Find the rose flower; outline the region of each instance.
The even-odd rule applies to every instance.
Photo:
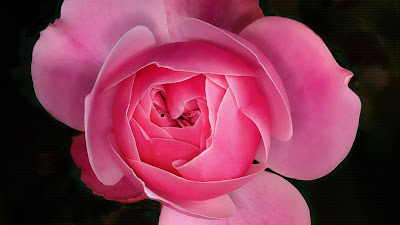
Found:
[[[82,181],[97,194],[107,199],[122,202],[134,202],[147,198],[159,201],[163,204],[159,225],[192,224],[232,225],[285,224],[310,224],[309,208],[301,195],[284,177],[263,170],[268,168],[286,177],[305,180],[317,179],[331,172],[348,154],[356,134],[360,110],[360,99],[347,87],[352,73],[338,65],[320,37],[300,22],[280,17],[264,17],[257,0],[65,0],[61,10],[61,17],[43,31],[33,50],[32,69],[33,83],[37,97],[46,110],[57,119],[82,133],[74,138],[71,149],[72,157],[81,171]]]

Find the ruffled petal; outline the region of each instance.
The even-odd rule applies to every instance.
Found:
[[[181,23],[188,41],[201,41],[206,42],[230,51],[239,57],[251,67],[254,72],[256,72],[258,85],[268,102],[272,121],[280,121],[279,124],[273,123],[271,125],[271,135],[281,140],[289,140],[292,134],[292,127],[289,103],[284,87],[280,78],[274,67],[265,55],[251,43],[239,36],[199,20],[191,18],[187,18]]]
[[[125,176],[118,182],[114,185],[110,186],[105,185],[98,180],[91,167],[89,163],[86,147],[86,144],[84,134],[81,134],[73,138],[73,142],[71,148],[71,154],[74,161],[77,167],[81,169],[81,179],[96,195],[100,195],[109,200],[112,200],[120,202],[135,202],[143,199],[147,196],[144,193],[143,188],[141,184],[137,182],[133,182]]]
[[[164,4],[166,9],[169,32],[170,32],[171,40],[176,41],[181,41],[182,37],[181,20],[186,17],[195,18],[202,20],[214,25],[236,33],[238,33],[246,26],[259,18],[263,17],[263,13],[259,6],[259,0],[206,0],[196,1],[174,0],[164,0]]]
[[[192,217],[181,213],[164,206],[162,209],[159,221],[159,225],[174,225],[179,224],[202,225],[269,225],[273,224],[296,225],[310,225],[311,221],[308,207],[302,195],[289,182],[277,175],[267,172],[263,172],[257,176],[247,184],[233,192],[230,195],[236,206],[237,211],[236,216],[227,219],[215,220],[210,220]]]
[[[150,0],[146,1],[132,0],[116,0],[112,1],[104,0],[65,0],[61,9],[61,18],[48,26],[42,33],[34,48],[32,58],[32,77],[36,95],[39,100],[49,113],[62,122],[75,129],[84,130],[84,98],[91,91],[103,62],[115,44],[127,31],[136,26],[141,25],[148,27],[155,36],[158,44],[167,43],[169,39],[165,11],[161,0]],[[141,46],[140,41],[136,45]]]
[[[260,141],[260,134],[255,124],[239,110],[235,101],[232,91],[228,88],[221,102],[218,112],[215,129],[215,133],[212,139],[211,146],[189,162],[176,168],[181,175],[187,179],[199,181],[213,181],[224,180],[241,177],[246,173],[253,161]]]
[[[329,173],[345,158],[352,146],[357,130],[361,105],[358,97],[349,89],[347,85],[352,73],[338,65],[319,36],[303,24],[290,19],[278,17],[267,17],[257,21],[245,28],[240,35],[255,44],[272,62],[281,77],[291,104],[291,112],[293,120],[293,136],[287,143],[276,140],[271,140],[270,154],[268,159],[269,167],[282,175],[298,179],[316,179]],[[272,119],[272,123],[281,123]]]

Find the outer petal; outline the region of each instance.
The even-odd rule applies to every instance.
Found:
[[[272,140],[269,158],[269,167],[282,175],[299,179],[316,179],[329,173],[346,157],[352,145],[357,131],[360,109],[360,100],[347,86],[351,76],[351,72],[340,67],[335,61],[328,49],[320,38],[306,26],[294,20],[277,17],[267,17],[257,21],[245,28],[240,35],[255,44],[272,62],[281,77],[290,101],[293,121],[293,137],[287,142]],[[279,121],[272,121],[272,123],[279,123]]]
[[[179,224],[202,225],[307,225],[311,224],[309,210],[305,201],[299,192],[287,181],[275,174],[267,172],[263,172],[257,176],[247,184],[230,194],[237,208],[237,215],[231,218],[219,220],[210,220],[191,217],[180,213],[165,206],[163,206],[160,217],[159,225],[174,225]]]
[[[204,0],[198,1],[176,0],[163,0],[166,9],[169,32],[172,40],[174,41],[178,41],[182,40],[181,20],[185,17],[197,18],[206,22],[233,32],[238,33],[245,27],[252,22],[264,16],[263,13],[259,6],[259,0]]]
[[[57,20],[45,30],[41,32],[41,36],[34,48],[32,59],[32,77],[36,95],[40,102],[51,114],[64,123],[78,130],[84,130],[84,98],[91,90],[101,67],[106,57],[117,41],[129,30],[138,25],[143,25],[149,28],[155,36],[158,43],[165,43],[169,40],[164,7],[161,0],[112,0],[65,0],[61,10],[61,18]]]
[[[85,140],[84,133],[73,138],[73,142],[71,148],[71,154],[73,159],[75,163],[81,170],[81,179],[95,194],[100,195],[107,199],[122,202],[135,202],[144,199],[145,195],[143,191],[143,188],[140,183],[136,182],[132,183],[133,182],[124,176],[119,182],[111,186],[107,186],[102,183],[98,180],[91,167],[88,159]]]

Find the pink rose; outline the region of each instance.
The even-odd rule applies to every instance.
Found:
[[[160,0],[66,0],[62,7],[60,19],[43,31],[33,51],[32,74],[36,95],[44,107],[56,118],[71,127],[84,132],[73,140],[71,151],[75,163],[82,171],[81,178],[94,193],[119,202],[133,202],[148,198],[160,201],[163,205],[159,224],[217,224],[310,224],[309,210],[301,194],[288,182],[278,175],[264,171],[267,167],[286,177],[307,180],[316,179],[330,173],[348,154],[356,134],[360,109],[360,100],[347,86],[353,73],[338,66],[321,39],[306,26],[294,20],[278,17],[263,17],[257,0],[204,0],[200,1]]]

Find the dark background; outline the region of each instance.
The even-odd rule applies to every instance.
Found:
[[[330,174],[320,179],[312,181],[290,180],[304,196],[310,208],[313,225],[398,224],[400,213],[397,181],[398,177],[397,168],[399,164],[400,138],[400,1],[338,0],[309,1],[305,0],[273,0],[265,1],[261,0],[265,15],[277,15],[289,17],[301,21],[310,27],[324,39],[339,64],[355,73],[349,87],[361,98],[362,106],[359,130],[353,148],[347,158]],[[52,118],[40,105],[34,95],[30,74],[31,51],[41,31],[58,16],[61,5],[61,0],[19,1],[4,1],[2,8],[6,10],[2,15],[2,51],[1,100],[3,129],[0,162],[0,224],[138,224],[142,225],[157,224],[160,208],[159,203],[147,200],[131,204],[124,204],[108,201],[92,194],[80,180],[80,172],[73,164],[69,151],[72,136],[78,133]]]

